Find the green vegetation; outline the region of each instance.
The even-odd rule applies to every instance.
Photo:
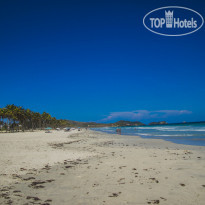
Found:
[[[27,130],[42,129],[48,126],[50,126],[54,128],[61,126],[65,126],[68,122],[65,120],[58,120],[54,117],[53,117],[48,113],[44,112],[41,114],[38,112],[34,112],[29,109],[24,109],[23,107],[14,105],[12,104],[13,105],[8,105],[4,108],[0,108],[0,126],[1,130],[4,130],[12,132],[22,130],[22,131]]]

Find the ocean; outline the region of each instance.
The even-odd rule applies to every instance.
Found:
[[[154,139],[161,139],[175,143],[180,144],[190,145],[201,146],[205,146],[205,123],[188,123],[190,124],[160,125],[145,126],[129,127],[121,127],[121,134],[124,135],[134,135],[149,139],[149,138]],[[105,127],[101,128],[96,128],[93,130],[100,131],[109,133],[113,134],[116,134],[116,127]]]

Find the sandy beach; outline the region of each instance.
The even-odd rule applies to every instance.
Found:
[[[75,130],[70,132],[54,131],[51,133],[46,133],[42,131],[20,133],[0,133],[0,204],[18,204],[65,205],[69,204],[76,205],[94,205],[98,204],[121,205],[128,204],[132,205],[139,204],[148,204],[191,205],[195,204],[203,205],[205,200],[205,147],[182,145],[176,144],[162,140],[154,139],[144,139],[135,136],[115,135],[88,130],[79,131]]]

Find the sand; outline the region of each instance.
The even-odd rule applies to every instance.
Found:
[[[189,205],[204,204],[205,200],[205,147],[180,145],[161,140],[149,139],[144,139],[134,136],[128,136],[114,135],[88,130],[76,131],[71,132],[55,131],[51,133],[44,133],[43,131],[19,133],[0,133],[0,204],[36,204],[47,205],[51,204],[58,205],[70,204],[74,205],[91,204],[108,204],[112,205],[137,204],[168,204],[175,205],[184,204]]]

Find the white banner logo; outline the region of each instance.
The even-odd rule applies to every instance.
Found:
[[[146,28],[150,31],[157,34],[161,35],[170,36],[181,36],[190,34],[195,32],[200,29],[203,25],[204,24],[204,20],[202,16],[197,12],[191,9],[183,7],[174,6],[170,6],[168,7],[164,7],[153,10],[151,12],[147,13],[143,19],[143,23]]]

